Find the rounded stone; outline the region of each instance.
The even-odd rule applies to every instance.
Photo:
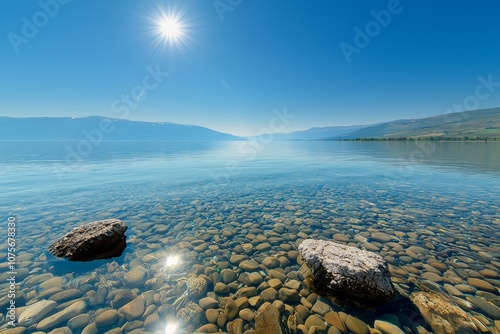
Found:
[[[278,295],[278,291],[277,291],[273,288],[269,288],[262,291],[260,295],[263,301],[268,302],[272,302],[277,299]]]
[[[203,308],[205,310],[210,309],[217,308],[219,304],[217,300],[211,297],[206,297],[199,300],[199,306]]]
[[[332,327],[329,328],[327,334],[342,334],[342,332],[338,329],[337,328],[332,326]]]
[[[246,271],[251,271],[249,272],[255,271],[259,269],[259,265],[255,260],[251,259],[250,260],[246,260],[242,262],[239,264],[239,268]]]
[[[310,315],[305,322],[305,325],[307,329],[309,329],[313,326],[316,326],[324,330],[328,327],[327,326],[324,320],[322,319],[317,315],[313,314],[314,315]]]
[[[331,311],[331,309],[329,305],[323,302],[318,299],[312,308],[311,311],[321,315],[322,316]]]
[[[238,315],[239,309],[237,305],[232,299],[226,297],[224,309],[224,314],[230,322],[232,320]]]
[[[214,292],[218,295],[224,295],[228,294],[230,290],[227,284],[221,282],[217,282],[214,287]]]
[[[497,306],[492,303],[488,302],[483,299],[479,297],[470,296],[466,296],[467,300],[477,307],[481,310],[482,310],[484,314],[491,318],[495,320],[500,320],[500,307]]]
[[[196,330],[196,332],[205,333],[215,333],[219,332],[219,329],[215,324],[211,323],[210,324],[206,324],[200,327]]]
[[[41,300],[27,307],[20,315],[18,319],[18,323],[17,324],[21,327],[27,326],[28,327],[39,322],[41,320],[54,309],[57,305],[56,301],[48,300]]]
[[[269,269],[268,276],[271,278],[278,279],[282,282],[285,282],[286,278],[287,278],[286,275],[285,275],[279,271],[274,269],[270,270]]]
[[[435,273],[431,272],[426,272],[421,275],[421,278],[429,280],[435,282],[441,282],[443,281],[443,277]]]
[[[87,307],[87,303],[84,301],[77,301],[68,306],[62,310],[54,314],[49,317],[45,318],[36,325],[36,329],[41,330],[45,330],[53,328],[62,323],[66,323],[70,319],[76,316],[81,314],[85,311]]]
[[[93,322],[89,324],[82,330],[81,334],[96,334],[98,331],[97,327],[94,322]]]
[[[49,298],[49,299],[59,303],[63,301],[65,301],[69,299],[75,299],[79,298],[82,294],[80,290],[76,289],[67,289],[69,290],[64,290],[53,295]]]
[[[483,276],[487,278],[493,278],[491,279],[499,278],[499,276],[498,272],[490,269],[484,269],[479,271],[479,273]]]
[[[280,314],[281,313],[284,312],[286,308],[285,304],[281,301],[279,300],[275,300],[272,304],[272,306],[276,308]]]
[[[238,291],[238,296],[243,297],[248,297],[248,298],[259,295],[258,294],[258,292],[256,288],[254,287],[246,287],[239,290]]]
[[[147,279],[147,270],[142,266],[137,266],[125,274],[124,278],[124,284],[129,287],[139,287],[143,285],[146,281]]]
[[[263,301],[261,297],[259,296],[253,296],[255,297],[250,297],[248,301],[249,301],[249,303],[252,307],[256,307],[260,305],[262,302]]]
[[[376,232],[371,235],[372,239],[378,241],[382,242],[386,242],[390,241],[395,238],[394,237],[386,233],[382,232]]]
[[[279,299],[286,303],[294,303],[299,301],[301,297],[300,296],[297,290],[290,289],[286,288],[281,288],[279,291]]]
[[[72,332],[70,328],[68,327],[62,327],[54,329],[47,334],[72,334]]]
[[[114,322],[118,319],[119,313],[115,310],[106,310],[98,315],[95,320],[95,323],[97,327],[102,327],[110,325],[116,323]]]
[[[248,256],[246,255],[235,254],[230,257],[230,262],[233,264],[238,264],[247,259],[248,259]]]
[[[252,272],[249,276],[248,278],[253,285],[258,285],[263,282],[263,279],[259,272]]]
[[[348,329],[355,334],[370,334],[370,331],[367,325],[361,320],[357,318],[350,315],[347,315],[347,317],[345,321],[345,323]]]
[[[56,287],[60,287],[64,286],[67,280],[63,277],[53,277],[49,279],[42,282],[39,286],[41,289],[46,290]]]
[[[255,316],[254,312],[248,308],[245,308],[239,312],[239,317],[244,320],[249,322],[253,320]]]
[[[468,278],[467,283],[468,281],[468,284],[480,290],[485,291],[491,292],[496,294],[498,293],[498,289],[488,282],[485,281],[477,278]]]
[[[135,299],[121,307],[118,311],[123,314],[127,320],[128,321],[130,321],[138,318],[142,316],[145,310],[145,301],[144,297],[140,296],[139,296],[135,298]]]
[[[122,291],[114,296],[112,303],[111,301],[111,306],[116,309],[120,308],[126,304],[137,298],[137,294],[135,292],[131,291]]]
[[[279,266],[280,264],[279,260],[275,257],[266,257],[262,262],[262,264],[268,268],[275,268]]]
[[[474,294],[476,293],[476,289],[473,287],[469,285],[465,284],[458,284],[454,286],[457,289],[461,292],[465,294]]]
[[[237,278],[237,274],[234,270],[228,269],[223,269],[221,272],[222,281],[227,284],[232,282],[236,280]]]
[[[385,321],[380,320],[376,320],[374,324],[374,327],[379,330],[384,334],[404,334],[403,330],[400,329],[400,328],[393,324]]]
[[[464,295],[464,294],[453,286],[449,284],[444,284],[444,289],[450,294],[454,296],[460,297]]]
[[[267,282],[269,286],[270,287],[276,289],[280,289],[282,286],[282,281],[278,279],[274,278],[272,279],[271,279]]]
[[[144,321],[144,327],[147,328],[151,327],[158,323],[160,320],[159,314],[156,312],[155,312],[146,317],[146,318]]]
[[[300,288],[301,283],[297,280],[290,280],[283,286],[290,289],[299,290]]]
[[[257,251],[264,251],[270,249],[272,247],[270,243],[265,242],[265,243],[258,244],[255,248]]]
[[[78,329],[83,328],[88,325],[91,321],[91,318],[89,314],[81,314],[70,319],[67,324],[70,329],[74,331]]]
[[[216,323],[219,315],[219,311],[215,309],[209,309],[205,311],[205,315],[207,319],[208,322],[214,324]]]
[[[326,313],[324,317],[326,322],[339,330],[343,333],[347,331],[347,329],[344,323],[337,312],[331,311],[333,312],[330,312]]]

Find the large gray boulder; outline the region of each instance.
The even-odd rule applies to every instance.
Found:
[[[370,306],[389,301],[396,297],[397,293],[391,281],[387,263],[381,256],[372,252],[361,250],[357,248],[322,240],[306,239],[299,246],[300,254],[311,271],[309,279],[313,289],[322,295],[333,299],[338,304],[352,304],[358,306]]]
[[[97,259],[102,259],[109,258],[121,255],[126,246],[126,239],[125,232],[127,229],[127,225],[119,219],[107,219],[103,220],[84,224],[72,230],[49,247],[49,251],[54,255],[58,257],[64,257],[72,261],[89,261]]]

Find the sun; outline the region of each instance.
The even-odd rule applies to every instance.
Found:
[[[184,33],[183,29],[183,25],[177,18],[173,17],[164,17],[158,24],[158,31],[166,41],[177,41],[182,40]]]
[[[176,5],[171,1],[168,6],[162,2],[157,2],[155,10],[152,11],[148,18],[149,24],[148,34],[152,39],[152,45],[154,49],[171,55],[180,52],[185,49],[192,40],[191,32],[193,24],[193,19],[189,13],[191,8],[187,5],[188,1],[184,1],[181,5]]]

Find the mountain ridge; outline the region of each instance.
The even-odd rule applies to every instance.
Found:
[[[196,125],[186,125],[167,122],[155,122],[135,121],[97,116],[89,116],[85,117],[27,117],[23,118],[13,117],[0,117],[0,140],[75,140],[88,139],[93,136],[99,136],[106,140],[154,140],[189,141],[235,141],[244,140],[243,138]]]
[[[0,140],[74,140],[87,139],[99,131],[105,140],[157,140],[180,141],[226,141],[259,140],[260,136],[240,137],[196,125],[187,125],[168,122],[157,122],[135,121],[98,116],[74,117],[8,117],[0,116]],[[406,138],[423,140],[428,139],[437,140],[441,139],[494,138],[500,138],[500,107],[444,114],[423,118],[401,119],[369,125],[313,127],[309,129],[287,133],[273,133],[273,140],[281,141],[344,140],[360,140],[364,139],[387,140]],[[102,121],[113,128],[109,133],[100,128]]]
[[[329,137],[321,140],[350,140],[371,138],[376,139],[403,138],[421,139],[430,138],[436,139],[441,138],[475,138],[479,137],[490,138],[500,138],[500,108],[489,108],[485,109],[471,110],[460,112],[444,114],[422,118],[403,119],[386,122],[363,128],[350,133],[335,137]]]

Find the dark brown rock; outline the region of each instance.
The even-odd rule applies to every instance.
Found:
[[[49,247],[49,251],[54,255],[58,257],[64,257],[71,261],[89,261],[97,259],[105,259],[121,255],[126,246],[126,239],[125,232],[127,229],[127,225],[118,219],[108,219],[84,224],[72,230]]]

